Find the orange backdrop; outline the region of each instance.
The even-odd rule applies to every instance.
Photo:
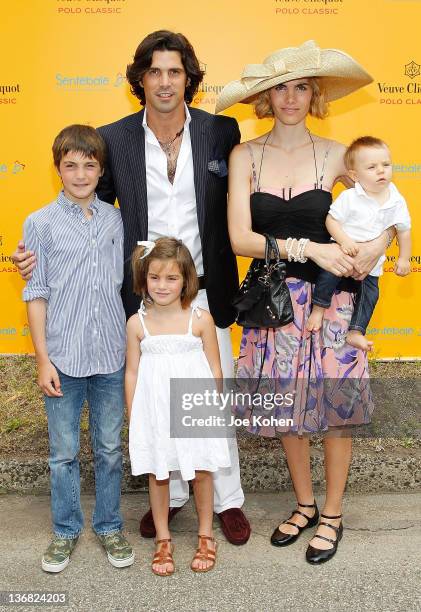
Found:
[[[381,280],[381,298],[369,330],[379,358],[421,357],[421,326],[417,304],[420,297],[421,247],[418,232],[420,216],[416,203],[421,197],[421,159],[419,143],[419,129],[421,105],[421,45],[412,25],[421,22],[421,2],[398,0],[217,0],[197,3],[192,0],[162,1],[154,6],[139,0],[6,0],[1,7],[0,149],[0,354],[33,352],[21,296],[22,284],[9,257],[21,235],[23,221],[29,213],[51,201],[60,187],[51,162],[51,143],[62,126],[77,122],[99,126],[138,110],[138,102],[130,93],[123,75],[139,42],[150,31],[165,28],[186,33],[207,70],[202,89],[193,104],[213,113],[217,94],[226,82],[239,77],[244,64],[260,62],[272,51],[283,46],[294,46],[313,38],[322,46],[344,49],[362,63],[374,77],[374,83],[363,90],[332,104],[330,117],[323,121],[312,120],[310,127],[317,133],[348,143],[354,138],[367,133],[381,137],[389,143],[393,153],[395,182],[407,199],[413,221],[412,275],[402,280],[392,273],[396,247],[390,249],[384,275]],[[238,105],[228,111],[238,119],[244,140],[268,130],[269,122],[256,120],[250,107]],[[239,330],[234,329],[234,344],[238,346]],[[249,262],[239,261],[242,274]]]

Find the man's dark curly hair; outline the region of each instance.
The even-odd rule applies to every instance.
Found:
[[[133,63],[127,66],[126,75],[131,88],[131,92],[139,99],[142,105],[146,104],[144,90],[140,83],[144,75],[151,66],[153,52],[165,50],[179,52],[187,77],[187,83],[184,97],[187,104],[191,103],[203,78],[205,73],[201,68],[192,46],[184,35],[165,30],[159,30],[150,34],[141,42],[136,50]]]

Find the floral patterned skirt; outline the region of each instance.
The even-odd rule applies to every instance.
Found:
[[[270,407],[252,404],[237,406],[235,410],[237,416],[249,419],[249,432],[265,436],[274,436],[277,432],[303,435],[317,432],[338,431],[370,423],[373,410],[373,404],[369,381],[367,354],[347,344],[345,339],[353,310],[352,294],[345,292],[336,292],[332,299],[330,308],[325,310],[322,328],[318,333],[306,331],[306,323],[311,311],[312,285],[308,282],[290,277],[287,281],[294,310],[294,320],[289,325],[273,329],[243,329],[237,372],[237,384],[243,388],[258,384],[258,394],[264,396],[276,393],[289,400],[279,401]]]

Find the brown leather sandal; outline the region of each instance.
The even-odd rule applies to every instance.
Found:
[[[171,539],[162,539],[156,541],[156,544],[162,544],[159,550],[155,552],[152,563],[152,570],[154,574],[165,577],[174,574],[175,566],[172,554],[175,547],[171,543]],[[174,566],[172,571],[165,570],[167,571],[164,573],[156,571],[153,567],[154,564],[165,565],[163,564],[170,563]]]
[[[199,546],[195,555],[192,561],[191,567],[192,571],[200,573],[209,571],[213,569],[215,565],[216,559],[216,555],[217,545],[214,538],[209,536],[202,535],[198,535],[199,541]],[[211,561],[211,565],[204,569],[193,567],[193,563],[195,560],[206,561]],[[215,550],[210,549],[207,544],[207,541],[215,542]]]

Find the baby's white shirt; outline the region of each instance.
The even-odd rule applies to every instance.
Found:
[[[398,231],[409,230],[412,226],[406,201],[392,182],[389,186],[389,199],[382,205],[367,194],[361,185],[357,181],[354,188],[347,189],[339,195],[330,207],[329,214],[340,223],[344,232],[353,240],[360,242],[370,241],[381,235],[383,231],[394,225]],[[369,275],[380,276],[383,272],[383,263],[386,258],[382,255]]]

